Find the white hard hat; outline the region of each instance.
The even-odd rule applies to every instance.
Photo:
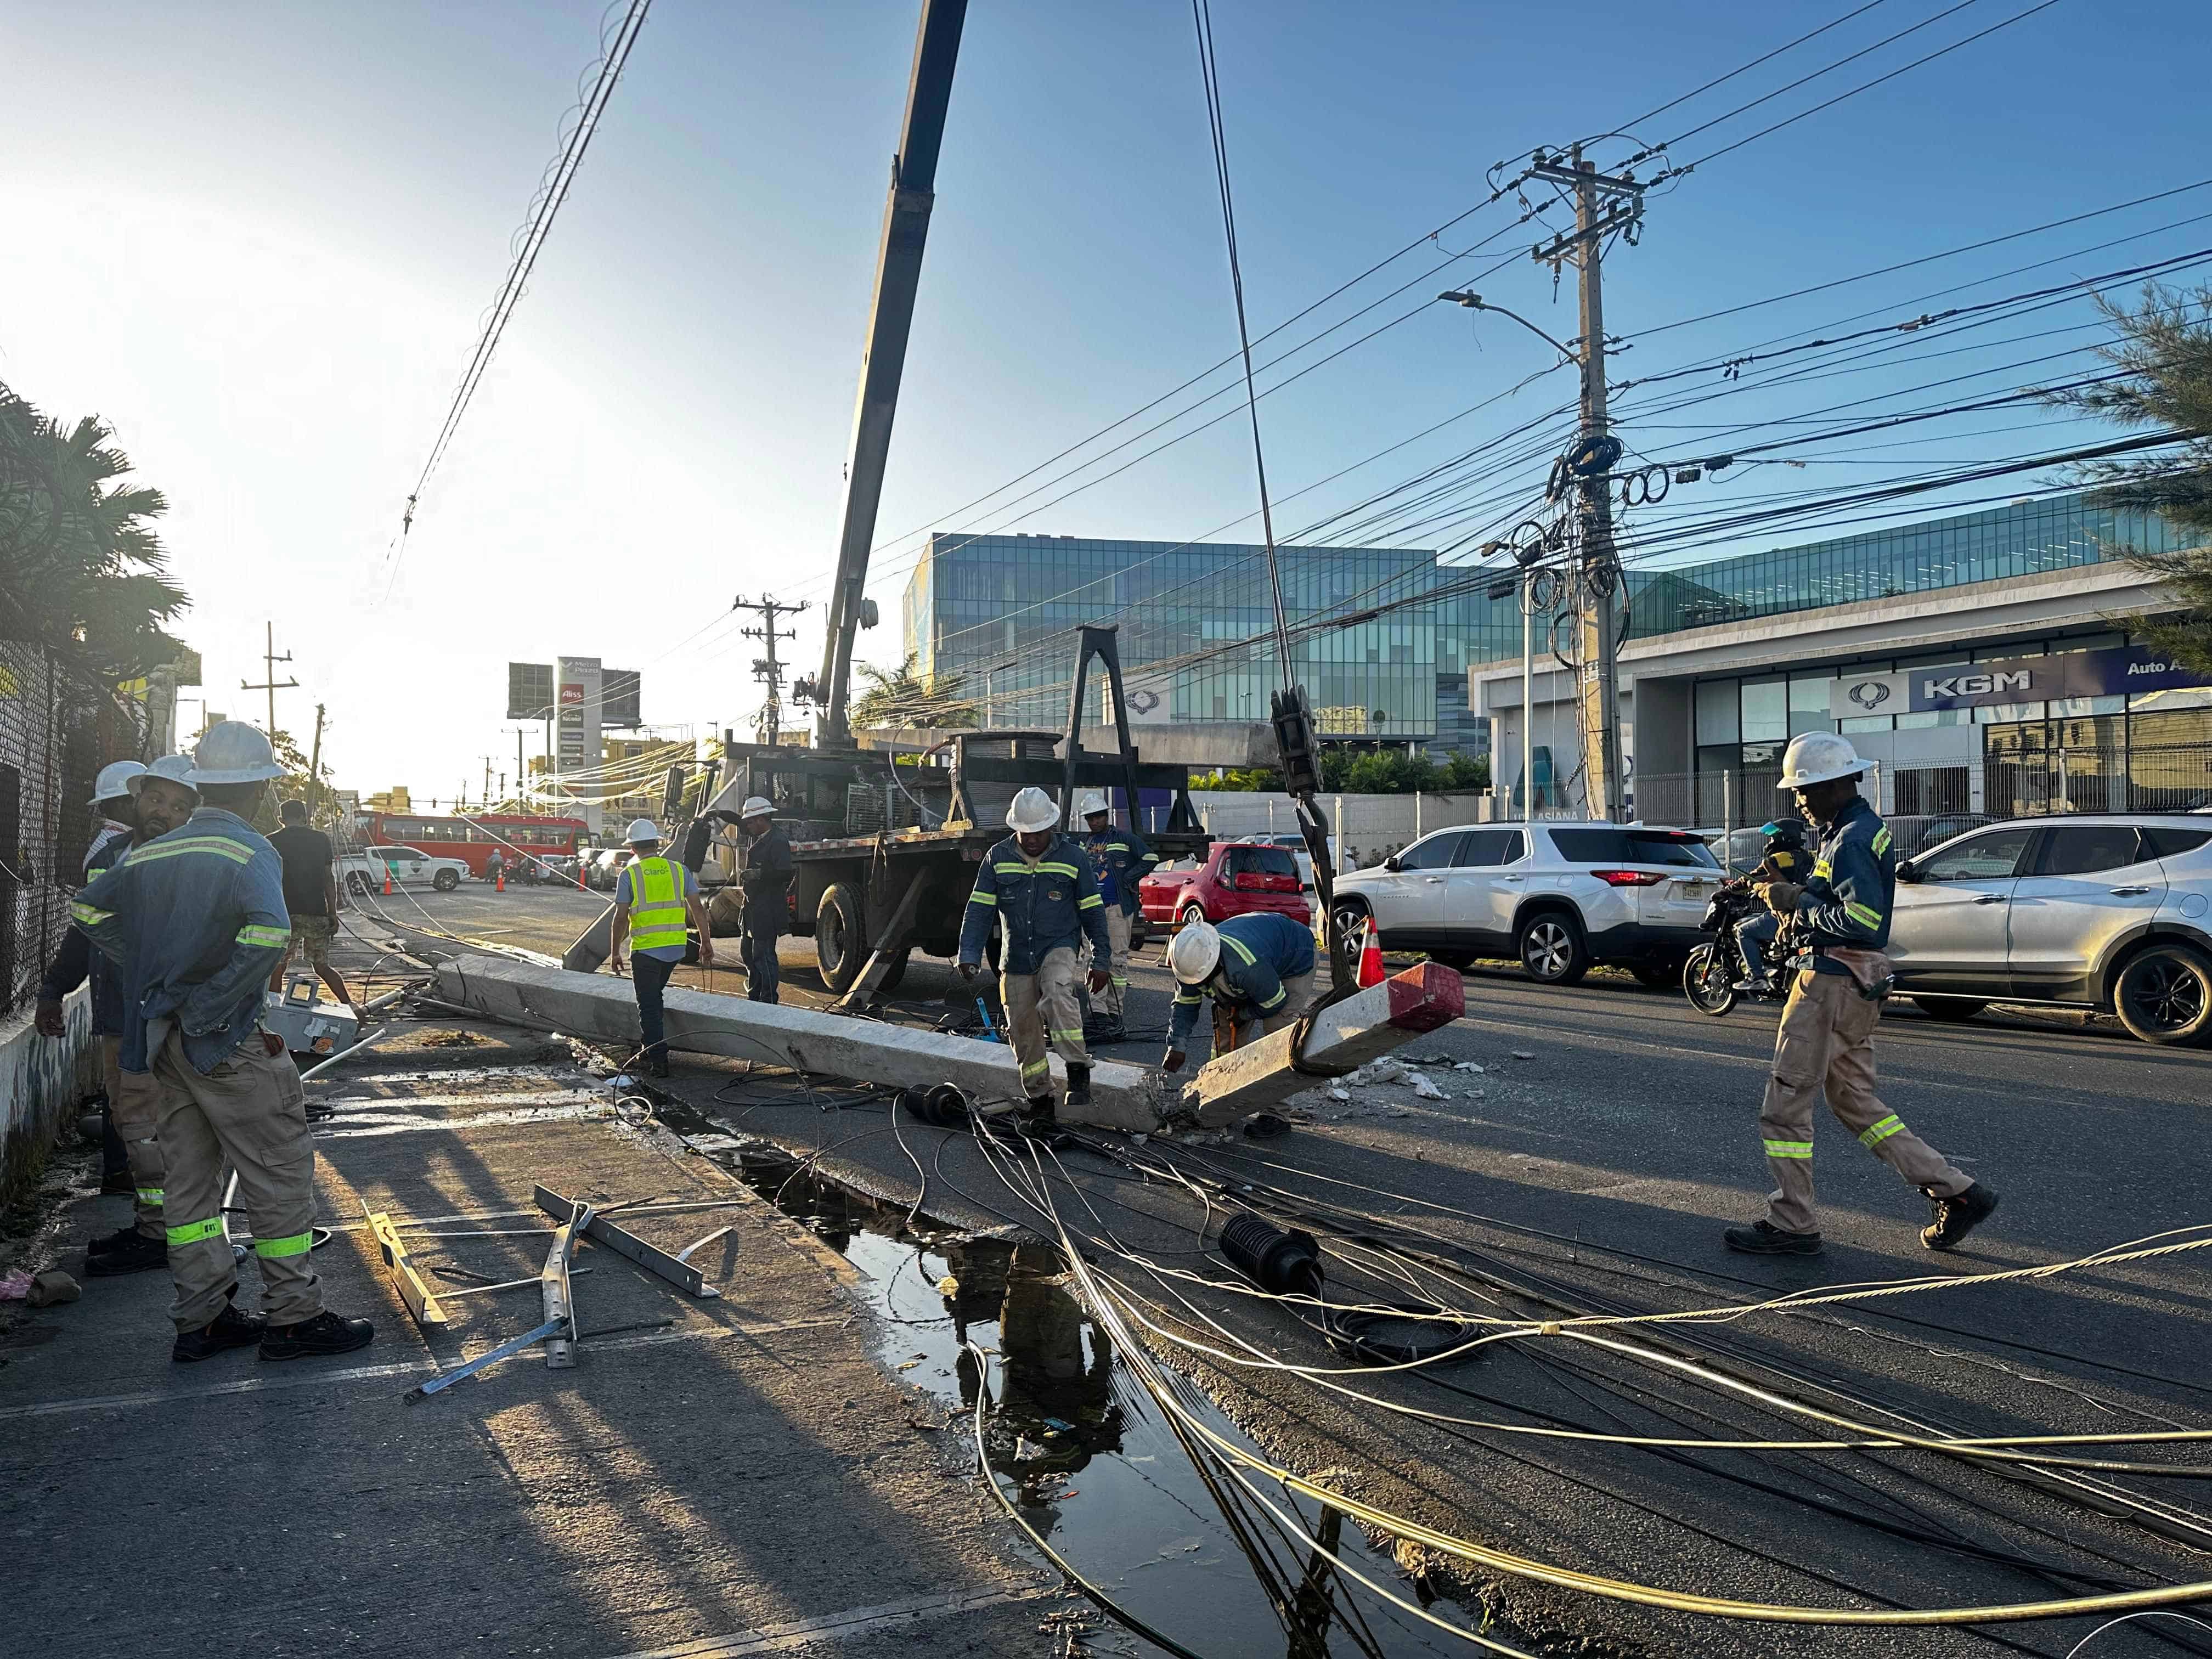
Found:
[[[1187,922],[1171,939],[1167,948],[1167,962],[1175,978],[1184,986],[1201,985],[1212,975],[1221,957],[1221,936],[1212,925],[1201,919]]]
[[[201,738],[192,754],[193,763],[186,781],[194,787],[260,782],[283,775],[283,768],[276,763],[269,737],[258,729],[242,721],[223,721],[210,728]]]
[[[1109,804],[1103,792],[1088,789],[1079,797],[1075,808],[1076,816],[1085,817],[1109,811]]]
[[[147,778],[159,778],[188,788],[194,788],[191,781],[193,763],[191,757],[181,754],[173,754],[159,757],[138,775],[129,780],[129,792],[135,799]]]
[[[756,795],[746,799],[740,808],[738,815],[741,820],[764,816],[773,816],[775,810],[772,802],[765,797]]]
[[[1041,788],[1032,786],[1022,788],[1015,796],[1006,813],[1006,823],[1018,833],[1035,833],[1054,829],[1058,824],[1059,811],[1049,795]]]
[[[146,773],[145,766],[133,759],[112,763],[101,769],[95,781],[95,792],[88,804],[94,805],[137,793],[131,785],[136,779]]]
[[[625,841],[634,845],[643,842],[659,842],[662,838],[661,831],[651,819],[641,817],[631,822],[625,833]]]
[[[1856,776],[1868,769],[1868,763],[1860,758],[1847,738],[1833,732],[1804,732],[1791,739],[1784,753],[1783,774],[1777,787],[1782,791],[1793,791],[1823,782]]]

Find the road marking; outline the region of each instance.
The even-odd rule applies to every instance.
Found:
[[[293,1389],[331,1383],[354,1383],[433,1374],[445,1368],[427,1358],[290,1376],[258,1376],[191,1389],[158,1390],[0,1407],[0,1420],[189,1402],[241,1394]],[[593,1355],[662,1346],[681,1342],[763,1337],[845,1325],[851,1316],[840,1316],[755,1326],[728,1327],[717,1325],[591,1341],[587,1351]],[[456,1355],[453,1363],[465,1363],[465,1355]]]
[[[924,1623],[996,1606],[1054,1597],[1066,1593],[1058,1583],[925,1596],[761,1627],[726,1636],[703,1638],[671,1646],[618,1656],[616,1659],[741,1659],[742,1656],[789,1651],[824,1638],[838,1640],[902,1624]]]

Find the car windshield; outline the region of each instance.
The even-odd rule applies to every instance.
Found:
[[[1231,848],[1224,858],[1224,872],[1231,876],[1247,873],[1280,875],[1295,878],[1299,874],[1293,856],[1286,850],[1274,846],[1244,846]]]
[[[1605,826],[1554,828],[1549,832],[1562,858],[1568,862],[1596,866],[1633,865],[1717,869],[1718,861],[1702,839],[1691,832]]]

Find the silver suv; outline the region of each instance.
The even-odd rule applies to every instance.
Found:
[[[1598,963],[1621,963],[1648,986],[1674,986],[1688,952],[1703,940],[1699,923],[1722,873],[1711,849],[1694,831],[1564,820],[1528,825],[1460,827],[1440,830],[1415,842],[1375,868],[1340,876],[1335,883],[1335,910],[1348,929],[1373,917],[1388,947],[1422,951],[1447,965],[1464,969],[1479,957],[1516,956],[1529,976],[1547,983],[1571,984]]]
[[[1899,989],[1937,1018],[1968,1019],[1991,1002],[2051,1004],[2114,1012],[2134,1036],[2154,1043],[2191,1043],[2212,1039],[2212,826],[2193,815],[2084,815],[2004,822],[1972,831],[1900,864],[1889,953],[1898,964]]]

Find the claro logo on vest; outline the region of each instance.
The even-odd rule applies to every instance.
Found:
[[[1922,696],[1929,698],[1954,698],[2000,694],[2008,691],[2028,692],[2032,688],[2033,672],[2024,670],[2012,672],[1967,673],[1923,680]]]

